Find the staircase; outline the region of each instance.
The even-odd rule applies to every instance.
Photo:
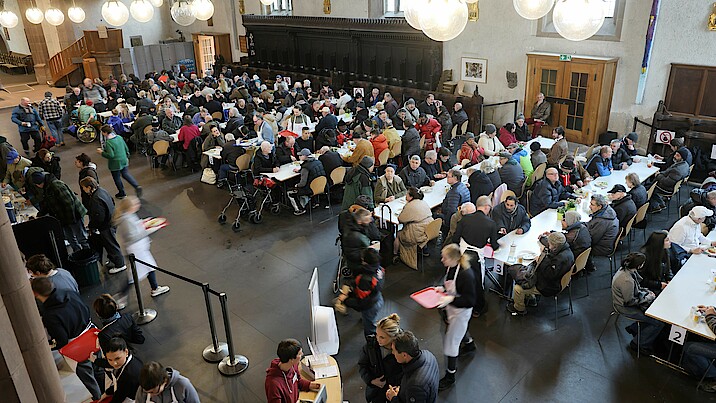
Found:
[[[85,35],[72,44],[55,55],[48,61],[51,75],[51,81],[54,83],[78,69],[82,67],[82,59],[90,55],[85,37]]]

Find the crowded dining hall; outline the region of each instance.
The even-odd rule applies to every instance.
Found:
[[[716,401],[716,118],[712,35],[716,35],[716,6],[708,1],[542,0],[486,1],[457,0],[311,1],[271,0],[148,0],[38,4],[8,0],[1,14],[0,97],[0,181],[4,214],[0,212],[0,289],[4,335],[0,393],[7,402],[369,402],[561,401],[578,394],[583,401]]]

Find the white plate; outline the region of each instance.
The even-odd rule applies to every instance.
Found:
[[[529,251],[523,251],[519,253],[518,252],[518,256],[522,258],[524,260],[534,260],[539,256],[537,253]]]

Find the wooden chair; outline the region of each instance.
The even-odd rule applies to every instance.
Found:
[[[628,250],[631,251],[631,240],[629,236],[630,235],[631,229],[636,219],[636,214],[633,218],[628,221],[627,225],[623,229],[623,230],[621,234],[620,233],[621,237],[619,240],[619,244],[620,243],[625,239],[627,239],[628,245]]]
[[[248,169],[250,165],[251,159],[252,156],[247,153],[242,155],[237,158],[235,163],[239,171],[243,171]]]
[[[533,215],[530,210],[530,200],[532,196],[532,190],[528,190],[526,193],[526,195],[525,206],[529,217],[532,218],[533,216]]]
[[[646,149],[639,147],[635,150],[637,150],[637,155],[642,156],[647,156],[647,154]]]
[[[624,230],[623,228],[620,228],[617,236],[612,250],[607,257],[610,263],[610,277],[609,279],[611,287],[611,279],[615,273],[618,269],[615,255],[621,240],[621,237]]]
[[[640,224],[640,226],[643,232],[643,238],[645,242],[646,240],[645,236],[646,228],[646,223],[645,221],[643,225],[639,223],[641,223],[645,220],[646,220],[648,208],[649,208],[649,203],[647,202],[638,209],[636,214],[635,219],[633,224]]]
[[[511,196],[516,197],[516,195],[513,191],[509,190],[505,190],[501,195],[500,199],[500,203],[504,202],[505,201],[507,197]]]
[[[457,131],[458,127],[457,125],[454,125],[451,130],[451,135],[450,139],[454,139],[457,135]]]
[[[320,195],[324,194],[328,196],[328,193],[326,193],[327,181],[327,176],[319,176],[311,181],[309,185],[311,189],[313,194],[310,198],[308,206],[306,207],[309,211],[310,222],[312,219],[312,202],[314,197],[319,197],[319,205],[320,203]],[[327,202],[327,206],[331,211],[331,215],[332,213],[331,205],[330,201],[330,197],[329,196]]]
[[[663,195],[661,196],[665,203],[666,204],[667,218],[668,219],[670,215],[670,202],[676,195],[678,200],[678,204],[680,204],[680,188],[683,183],[684,179],[677,181],[674,187],[672,194],[667,196]]]
[[[573,314],[573,308],[570,283],[572,275],[572,270],[570,270],[564,274],[561,280],[561,291],[554,296],[555,306],[555,330],[557,330],[558,316],[558,298],[561,293],[566,289],[568,290],[569,300],[569,315]]]
[[[585,270],[588,259],[591,252],[591,247],[581,253],[575,260],[575,262],[572,267],[572,276],[576,275],[580,272]],[[589,275],[584,274],[584,277],[586,282],[586,286],[587,292],[586,296],[589,296],[589,280],[588,282]]]
[[[151,158],[151,164],[153,171],[155,168],[155,163],[157,159],[161,156],[170,156],[169,150],[170,148],[170,143],[165,140],[159,140],[154,142],[152,147],[155,153]],[[169,162],[171,163],[174,171],[176,171],[176,167],[174,166],[172,158],[168,157]]]
[[[545,171],[547,167],[547,163],[542,163],[535,168],[532,174],[532,181],[531,183],[533,184],[540,179],[542,179],[544,176]]]
[[[390,149],[387,148],[381,152],[378,157],[378,160],[379,166],[383,166],[387,164],[390,152]]]
[[[470,163],[470,160],[468,159],[462,159],[460,163],[461,167],[464,168]]]
[[[331,196],[331,191],[334,187],[342,185],[344,182],[344,178],[347,172],[347,167],[339,166],[332,171],[330,175],[331,183],[328,189],[328,197],[330,202]]]
[[[424,150],[425,144],[425,136],[422,136],[419,141],[419,146],[421,151]]]
[[[442,225],[443,220],[441,218],[437,218],[428,224],[425,229],[426,234],[429,242],[433,240],[438,238]],[[418,250],[418,265],[421,272],[424,272],[424,258],[421,252]]]
[[[651,187],[647,190],[647,200],[650,200],[652,197],[656,187],[656,182],[654,182]]]
[[[223,112],[222,112],[216,111],[218,112],[214,112],[210,115],[213,117],[211,118],[220,122],[223,121]]]
[[[461,131],[462,135],[466,135],[464,134],[467,133],[468,126],[469,120],[464,122],[463,123],[460,127],[461,127]]]

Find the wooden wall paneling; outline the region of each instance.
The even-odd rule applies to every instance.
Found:
[[[704,81],[704,90],[703,92],[704,96],[698,113],[700,116],[704,116],[712,118],[716,118],[716,69],[706,71],[706,78]]]
[[[692,115],[696,114],[697,97],[695,95],[700,92],[703,75],[703,70],[698,68],[693,68],[696,66],[676,66],[672,65],[667,92],[667,96],[665,101],[667,109],[671,112]]]

